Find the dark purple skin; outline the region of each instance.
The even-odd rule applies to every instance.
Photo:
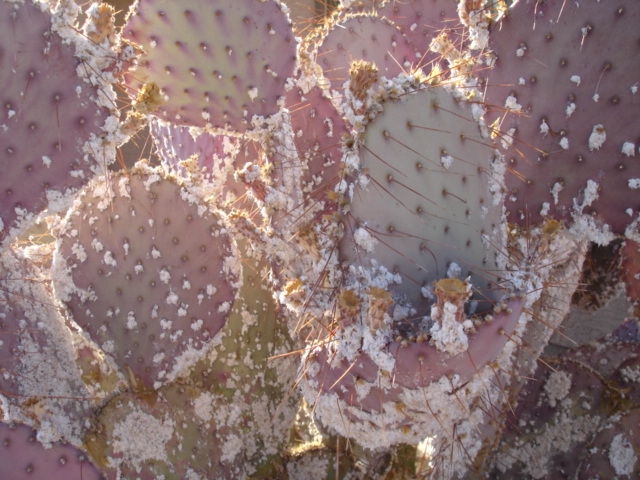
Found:
[[[46,191],[66,193],[68,189],[78,188],[91,178],[92,172],[104,159],[92,158],[82,151],[83,143],[92,134],[99,135],[109,111],[96,105],[91,98],[97,96],[97,89],[79,78],[76,72],[79,62],[74,56],[75,48],[62,42],[61,38],[51,30],[51,16],[28,0],[20,5],[8,2],[0,2],[0,83],[2,87],[0,94],[0,182],[0,225],[0,245],[8,242],[13,227],[20,226],[21,216],[15,212],[19,208],[26,214],[38,214],[48,206]],[[51,161],[48,167],[42,157],[46,157]]]
[[[640,88],[637,73],[640,69],[640,37],[637,26],[640,21],[640,3],[634,0],[613,2],[548,0],[541,2],[526,0],[516,4],[505,19],[493,26],[489,45],[496,55],[495,68],[483,70],[487,124],[498,122],[499,137],[515,127],[513,147],[503,149],[509,168],[505,181],[508,193],[506,203],[511,223],[539,223],[544,202],[550,203],[549,216],[569,223],[575,200],[582,203],[582,192],[588,180],[598,182],[601,197],[583,212],[594,215],[609,225],[614,232],[623,233],[626,227],[640,213],[640,195],[628,185],[629,179],[640,177],[640,125],[637,113],[640,108],[640,93],[633,94],[633,88]],[[600,148],[590,148],[589,139],[596,125],[603,125],[607,139]],[[504,102],[511,94],[522,107],[522,112],[506,111]],[[551,190],[556,182],[564,185],[556,205]],[[634,144],[632,157],[625,155],[621,150],[625,141]],[[569,149],[563,149],[559,143],[564,136],[569,141]],[[539,129],[544,119],[550,130],[545,134]],[[567,118],[567,107],[575,103],[575,111]],[[600,95],[597,103],[593,98],[595,93]]]
[[[459,375],[461,385],[472,379],[482,367],[496,359],[512,335],[524,305],[524,300],[513,300],[508,303],[509,312],[496,314],[493,320],[479,327],[476,333],[469,336],[469,349],[464,353],[453,355],[440,351],[428,343],[409,343],[406,347],[397,342],[391,342],[388,346],[388,351],[396,357],[396,368],[392,374],[397,387],[382,391],[374,386],[366,397],[358,400],[355,406],[369,412],[380,412],[382,403],[397,400],[399,392],[405,389],[416,389],[423,388],[445,376]],[[306,379],[320,383],[320,393],[335,393],[347,403],[353,404],[356,398],[355,383],[362,380],[368,383],[375,383],[380,369],[368,355],[362,354],[353,364],[344,359],[337,363],[328,357],[329,353],[325,348],[315,350],[309,361],[318,362],[321,366],[319,373]]]
[[[569,447],[550,451],[547,460],[548,479],[555,480],[574,478],[584,480],[596,478],[616,478],[609,456],[611,440],[620,433],[637,449],[640,439],[640,396],[636,382],[630,381],[622,370],[637,371],[639,366],[640,338],[636,320],[628,320],[602,340],[566,352],[556,359],[546,359],[546,364],[540,364],[533,378],[522,386],[515,411],[508,415],[501,443],[492,451],[500,453],[532,442],[537,445],[538,437],[544,436],[546,429],[555,425],[557,421],[595,419],[585,431],[584,440],[567,442]],[[544,388],[549,377],[555,370],[570,375],[571,385],[566,397],[552,405]],[[519,479],[526,475],[526,466],[517,460],[508,470],[498,468],[493,471],[494,478]],[[635,478],[640,470],[640,463],[636,461],[631,478]]]
[[[54,444],[51,448],[46,448],[36,440],[36,432],[25,425],[8,425],[0,422],[0,478],[10,480],[101,480],[106,478],[89,462],[85,454],[71,445],[58,443]]]

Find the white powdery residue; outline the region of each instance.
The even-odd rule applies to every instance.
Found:
[[[543,202],[542,207],[540,211],[540,215],[545,218],[548,214],[550,209],[550,204],[547,202]]]
[[[567,118],[571,117],[574,112],[576,108],[576,104],[574,103],[569,103],[569,104],[566,108],[565,113],[566,111],[566,116]]]
[[[154,355],[152,359],[152,363],[157,366],[161,364],[165,358],[165,356],[166,356],[164,352],[159,352]]]
[[[526,81],[524,77],[520,77],[518,81],[518,84],[521,85],[526,85]]]
[[[170,305],[177,305],[179,300],[178,295],[174,292],[172,291],[171,290],[165,299],[165,302]]]
[[[182,289],[183,288],[185,290],[190,290],[191,288],[191,284],[187,279],[183,279]]]
[[[517,102],[517,98],[511,95],[507,97],[507,98],[504,106],[509,110],[518,112],[522,110],[522,106]]]
[[[51,166],[51,161],[50,157],[46,156],[42,156],[42,160],[44,165],[48,168]]]
[[[124,177],[120,178],[119,182],[118,183],[118,189],[120,196],[124,197],[125,198],[131,198],[130,191],[130,187],[128,179],[125,175]]]
[[[121,453],[124,461],[130,464],[139,470],[144,462],[154,460],[168,463],[166,446],[173,436],[175,425],[174,421],[167,418],[163,420],[141,411],[133,411],[122,421],[115,423],[113,431],[112,446],[115,454]]]
[[[621,153],[628,157],[632,157],[635,156],[635,144],[632,142],[624,142],[622,146]]]
[[[560,147],[564,149],[564,150],[568,150],[569,148],[569,141],[567,137],[562,137],[560,141],[559,142]]]
[[[374,251],[376,244],[378,243],[376,239],[370,234],[366,228],[360,227],[354,232],[353,236],[354,240],[358,246],[364,249],[365,251],[370,253]]]
[[[144,272],[144,268],[142,264],[136,264],[134,267],[134,271],[136,274],[140,274]]]
[[[640,178],[633,178],[628,180],[628,187],[631,189],[640,189]]]
[[[596,93],[592,96],[592,100],[597,103],[599,101],[600,95],[597,93]]]
[[[295,479],[318,480],[325,480],[326,478],[330,463],[331,457],[328,455],[305,455],[287,464],[287,468],[288,478]]]
[[[635,383],[640,383],[640,365],[636,365],[635,367],[626,366],[619,371],[622,377],[626,382]]]
[[[170,273],[165,269],[167,268],[163,269],[159,272],[160,279],[163,283],[168,284],[171,278],[171,277]]]
[[[514,141],[514,137],[516,130],[515,126],[514,128],[509,129],[506,133],[502,135],[501,140],[501,144],[504,150],[509,149],[512,145]]]
[[[114,260],[113,255],[111,251],[108,251],[104,253],[103,261],[105,264],[113,267],[117,267],[117,263],[115,259]]]
[[[435,322],[430,331],[431,335],[431,341],[438,350],[446,352],[455,355],[462,353],[468,350],[468,338],[464,331],[464,326],[456,320],[457,307],[447,301],[444,306],[444,311],[441,313],[436,305],[432,306],[431,314],[432,318],[440,316],[440,322]]]
[[[231,306],[231,302],[224,302],[219,306],[218,311],[220,313],[227,313],[230,311],[232,304]]]
[[[600,149],[604,143],[606,139],[606,132],[602,124],[598,124],[593,126],[592,132],[589,138],[588,146],[591,151]]]
[[[540,128],[540,132],[544,135],[548,134],[549,130],[549,127],[545,120],[544,119],[541,121]]]
[[[565,398],[569,393],[572,383],[571,375],[562,371],[554,371],[549,376],[544,386],[544,390],[548,397],[550,406],[555,408],[557,402]]]
[[[102,350],[107,353],[111,354],[114,353],[115,349],[115,342],[112,340],[108,340],[104,342],[103,342],[101,346]]]
[[[206,292],[208,296],[212,296],[217,292],[217,288],[213,285],[212,284],[208,284],[206,287]]]
[[[564,189],[564,186],[559,182],[555,182],[550,192],[552,195],[554,199],[554,205],[557,205],[559,201],[558,197],[560,192]]]
[[[197,418],[206,423],[208,423],[212,420],[213,416],[213,409],[215,402],[215,398],[213,394],[209,392],[202,392],[200,396],[193,401],[194,405],[194,410]]]
[[[87,259],[87,255],[85,250],[83,246],[78,242],[76,242],[72,247],[72,253],[77,257],[80,262],[85,262]]]
[[[161,257],[161,252],[154,247],[152,247],[151,254],[151,255],[153,259],[157,259]]]
[[[525,45],[521,45],[516,51],[516,55],[517,57],[521,57],[525,55],[527,48]]]
[[[582,204],[582,208],[590,206],[599,198],[599,184],[592,180],[588,180],[587,185],[584,191],[584,199]]]
[[[154,319],[158,318],[158,315],[159,305],[155,304],[152,309],[151,316],[152,319]]]
[[[103,244],[97,239],[94,238],[91,243],[91,247],[97,252],[101,252],[104,248]]]
[[[247,92],[252,102],[253,101],[258,97],[258,88],[256,87],[255,87],[248,89],[248,91]]]
[[[460,278],[462,271],[461,267],[456,263],[452,262],[449,266],[446,274],[447,278]]]
[[[126,325],[127,329],[132,330],[136,328],[137,327],[137,323],[135,319],[135,314],[133,311],[129,311],[127,317],[127,321]]]
[[[573,75],[572,77],[571,75],[570,81],[574,83],[578,86],[581,84],[581,77],[577,75]]]
[[[615,436],[611,442],[609,450],[609,461],[614,470],[617,475],[625,475],[629,476],[633,473],[637,457],[634,450],[634,447],[628,439],[622,433]]]
[[[165,319],[161,319],[160,322],[161,328],[164,330],[171,330],[173,322],[170,320]]]
[[[196,332],[201,330],[202,327],[204,323],[202,319],[199,319],[195,321],[192,321],[191,325],[191,329]]]
[[[162,177],[158,174],[154,173],[148,176],[147,180],[144,181],[145,190],[150,191],[151,186],[162,181]]]
[[[446,154],[442,154],[444,155],[441,155],[441,162],[445,169],[448,170],[451,166],[453,164],[454,158],[451,156]]]

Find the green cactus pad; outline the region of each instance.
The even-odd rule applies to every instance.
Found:
[[[55,283],[57,295],[64,301],[74,320],[125,372],[129,369],[148,386],[154,386],[193,361],[224,325],[238,286],[239,264],[225,227],[216,214],[212,213],[197,194],[157,171],[142,166],[128,174],[98,179],[82,192],[67,215],[55,256]]]
[[[124,38],[140,46],[144,51],[136,70],[125,77],[131,98],[135,99],[143,85],[152,82],[159,87],[166,101],[160,108],[161,116],[168,121],[188,125],[222,127],[228,126],[237,131],[244,131],[250,126],[253,115],[267,116],[276,112],[278,98],[284,95],[285,82],[294,71],[297,44],[288,18],[277,1],[244,0],[238,1],[210,0],[185,1],[157,0],[141,0],[136,5],[124,29]]]
[[[454,99],[443,87],[427,87],[421,91],[405,95],[398,101],[384,103],[384,112],[367,125],[360,148],[361,161],[358,172],[354,173],[352,200],[345,218],[345,235],[340,246],[341,258],[366,269],[380,265],[396,278],[400,275],[402,284],[391,288],[398,299],[402,298],[424,313],[427,305],[421,290],[435,280],[446,277],[449,268],[454,263],[460,267],[459,278],[471,277],[477,301],[489,304],[501,294],[494,290],[497,277],[496,256],[499,246],[495,231],[500,222],[501,206],[495,203],[491,192],[493,148],[481,135],[477,123],[472,119],[469,107]]]

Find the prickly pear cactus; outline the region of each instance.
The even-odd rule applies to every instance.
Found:
[[[637,473],[637,419],[637,400],[630,389],[637,380],[635,319],[626,322],[624,333],[557,358],[541,357],[574,303],[593,293],[595,311],[624,286],[637,315],[639,218],[634,192],[638,189],[637,44],[638,3],[596,1],[368,0],[326,5],[324,19],[292,26],[289,9],[277,0],[142,0],[78,6],[71,0],[0,0],[0,247],[0,430],[13,462],[0,461],[0,472],[15,479],[40,472],[51,458],[60,463],[60,475],[116,479],[426,478],[631,476]],[[150,159],[128,155],[136,143],[153,145]],[[595,254],[594,242],[616,251],[615,262]],[[559,433],[571,432],[571,439],[552,451]],[[121,28],[115,12],[131,6]],[[514,429],[514,414],[528,424]],[[25,440],[35,435],[47,450]],[[533,443],[517,438],[524,429]]]

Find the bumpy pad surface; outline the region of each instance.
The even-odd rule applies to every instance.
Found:
[[[333,192],[337,183],[341,180],[342,168],[341,160],[343,155],[342,142],[348,131],[344,120],[327,97],[325,97],[321,89],[317,87],[305,94],[295,87],[288,92],[286,98],[286,105],[290,112],[295,145],[300,159],[308,167],[302,179],[304,190],[313,201],[327,201],[327,193]],[[328,202],[325,206],[328,211],[335,211],[336,207],[334,202]]]
[[[21,4],[4,1],[0,3],[0,138],[0,244],[10,235],[12,228],[19,225],[20,221],[45,209],[52,199],[71,188],[78,187],[86,182],[98,160],[83,152],[86,141],[93,135],[99,135],[108,112],[101,108],[92,100],[97,94],[96,89],[78,77],[76,70],[79,62],[74,57],[74,46],[67,44],[51,29],[51,16],[29,1]]]
[[[70,445],[55,444],[50,448],[46,448],[36,440],[36,433],[30,428],[24,425],[10,426],[4,423],[0,423],[0,477],[4,479],[63,480],[96,480],[105,478],[98,471],[87,459],[86,455]]]
[[[483,244],[483,237],[490,238],[500,218],[500,208],[493,204],[489,188],[493,150],[480,135],[477,125],[470,116],[469,109],[459,104],[441,87],[433,87],[402,97],[402,101],[385,103],[383,112],[368,125],[361,146],[361,171],[366,174],[355,179],[355,186],[340,251],[343,259],[355,264],[370,267],[373,259],[391,272],[401,274],[403,284],[394,291],[405,296],[417,307],[424,303],[420,288],[446,275],[450,265],[453,261],[461,267],[460,279],[470,275],[479,300],[486,301],[492,298],[492,282],[496,280],[495,250]]]
[[[455,0],[404,0],[398,1],[390,0],[378,10],[378,15],[386,18],[394,23],[421,54],[429,51],[430,41],[444,29],[455,35],[462,36],[463,30],[458,17]]]
[[[206,132],[192,134],[189,127],[161,121],[150,115],[150,130],[163,168],[188,180],[191,172],[180,163],[190,159],[195,159],[199,169],[196,173],[210,184],[217,208],[227,207],[248,212],[254,212],[257,206],[246,194],[247,188],[243,183],[235,179],[234,173],[243,167],[247,162],[258,163],[260,146],[255,142],[244,138],[220,134],[216,135]]]
[[[223,326],[235,297],[238,262],[224,226],[195,195],[168,178],[163,178],[152,170],[115,178],[108,180],[100,179],[83,191],[68,214],[56,255],[56,287],[60,296],[64,299],[76,323],[91,336],[103,350],[112,355],[122,369],[130,368],[146,385],[152,385],[176,368],[180,368],[181,355],[188,357],[202,348]]]
[[[575,198],[582,204],[581,193],[590,179],[599,185],[599,199],[583,212],[596,214],[620,234],[640,210],[640,179],[637,184],[630,181],[640,178],[640,91],[640,37],[637,26],[640,21],[640,3],[635,1],[599,2],[595,0],[541,2],[531,1],[516,4],[507,18],[493,29],[490,44],[497,57],[494,68],[487,73],[485,102],[489,105],[488,123],[496,122],[499,143],[507,156],[510,169],[505,181],[510,194],[506,206],[511,211],[510,222],[539,222],[543,210],[558,219],[570,220]]]
[[[141,0],[124,29],[124,37],[142,47],[145,52],[140,59],[139,67],[125,79],[133,99],[142,85],[154,81],[168,98],[168,102],[160,108],[166,120],[189,125],[223,127],[228,124],[234,130],[245,131],[254,115],[266,116],[277,112],[276,100],[284,94],[284,83],[294,70],[296,51],[296,41],[288,18],[276,1],[244,0],[225,1],[217,0],[172,1],[168,0]]]
[[[345,81],[349,78],[349,69],[352,61],[363,60],[373,63],[378,67],[380,75],[389,78],[395,77],[410,65],[418,64],[419,59],[414,48],[402,34],[399,29],[386,20],[368,16],[355,16],[336,24],[328,33],[322,41],[317,53],[317,63],[324,69],[324,74],[331,82],[332,88],[340,89]]]

